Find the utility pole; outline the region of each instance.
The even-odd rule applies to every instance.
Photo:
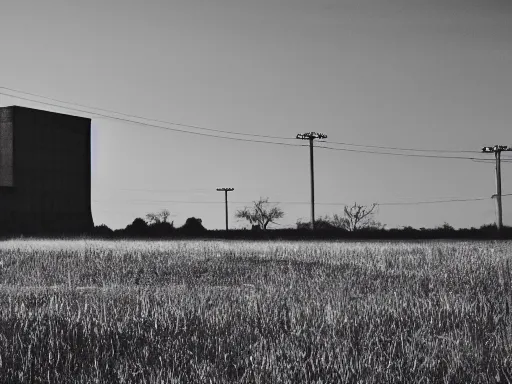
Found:
[[[225,221],[226,231],[228,231],[228,203],[227,196],[228,192],[233,191],[234,191],[234,188],[217,188],[217,191],[224,191],[225,195]]]
[[[313,148],[313,141],[316,139],[323,139],[327,138],[327,135],[320,133],[312,132],[308,132],[310,133],[299,134],[295,137],[298,139],[305,140],[309,140],[310,148],[310,163],[311,185],[311,229],[314,230],[315,228],[315,222],[314,199],[314,171]]]
[[[499,232],[501,231],[503,226],[502,209],[502,203],[501,180],[501,152],[506,151],[512,151],[512,147],[496,145],[493,147],[483,147],[481,152],[488,153],[494,153],[496,161],[496,194],[491,197],[496,198],[496,206],[498,217],[497,228]]]

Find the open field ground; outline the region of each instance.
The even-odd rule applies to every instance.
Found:
[[[106,241],[18,241],[0,242],[0,381],[7,383],[397,383],[505,383],[512,381],[512,242],[340,243],[231,242],[199,241],[164,242]]]

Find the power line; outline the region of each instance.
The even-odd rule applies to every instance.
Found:
[[[224,202],[214,201],[192,201],[170,200],[117,200],[116,198],[116,202],[123,203],[140,203],[144,204],[149,203],[169,203],[190,204],[224,204]],[[94,199],[91,201],[96,202],[101,202],[110,201],[106,199],[104,200]],[[234,202],[232,203],[236,203],[238,202]]]
[[[131,188],[100,187],[100,189],[110,189],[126,191],[135,191],[155,193],[163,193],[186,192],[208,192],[212,189],[202,188],[178,189],[153,189]],[[133,200],[126,200],[129,201],[153,201],[157,202],[188,203],[195,203],[189,201],[167,200],[151,200],[145,199]],[[271,201],[272,204],[309,204],[308,202],[280,201]],[[341,202],[330,203],[314,202],[318,205],[349,205],[349,204]],[[438,202],[464,201],[471,201],[474,199],[454,199],[442,200]],[[380,205],[399,205],[403,204],[407,205],[412,203],[404,202],[405,203],[398,202],[394,203],[377,203]],[[234,201],[235,204],[249,204],[253,201]],[[429,201],[421,201],[416,203],[425,204],[432,203]],[[221,203],[216,201],[206,201],[205,203]],[[502,196],[512,196],[512,194],[502,194]],[[487,198],[476,198],[476,200],[483,200]],[[413,202],[412,204],[417,204]]]
[[[215,132],[246,136],[268,138],[286,140],[292,140],[295,138],[289,137],[265,135],[246,133],[208,128],[194,125],[172,122],[150,118],[142,116],[115,111],[113,110],[90,106],[73,102],[66,101],[37,94],[2,86],[0,86],[1,89],[45,99],[65,104],[77,106],[85,108],[97,110],[110,113],[114,113],[118,115],[166,124],[190,128]],[[462,153],[479,153],[478,151],[464,150],[453,150],[431,149],[408,148],[400,147],[392,147],[372,145],[364,145],[351,143],[330,141],[322,141],[332,144],[370,148],[408,151],[429,152]]]
[[[479,198],[457,199],[440,200],[428,201],[406,202],[400,202],[392,203],[394,202],[386,203],[377,203],[377,205],[382,206],[408,205],[412,205],[433,204],[442,203],[459,202],[480,201],[484,200],[488,200],[491,198],[486,197],[483,197]]]
[[[494,165],[495,163],[495,159],[479,159],[477,160],[473,160],[476,162],[489,163]],[[504,157],[502,157],[501,160],[501,162],[512,162],[512,158]]]
[[[224,202],[218,201],[196,201],[174,200],[161,200],[139,199],[129,199],[127,200],[116,200],[117,202],[130,203],[177,203],[182,204],[180,203],[187,204],[225,204]],[[270,204],[282,204],[291,205],[310,204],[307,202],[287,202],[273,201],[269,201]],[[230,203],[235,204],[251,204],[255,202],[251,201],[230,201]],[[93,199],[92,201],[97,202],[107,201],[106,199],[104,200]],[[338,202],[334,204],[339,204]]]
[[[99,189],[112,189],[126,191],[145,192],[158,193],[191,192],[205,192],[210,191],[210,189],[202,188],[179,189],[154,189],[132,188],[125,188],[105,187],[101,187],[100,185]]]
[[[371,145],[365,145],[350,143],[343,142],[327,141],[322,141],[331,144],[335,144],[360,147],[369,148],[385,149],[392,150],[410,151],[425,152],[451,153],[480,153],[479,151],[465,150],[456,150],[434,149],[422,149],[416,148],[394,147],[383,146]]]
[[[395,156],[412,157],[429,158],[448,159],[479,160],[483,160],[483,158],[479,158],[458,156],[449,156],[429,155],[411,154],[386,152],[374,151],[358,150],[354,149],[338,148],[323,146],[316,146],[316,148],[320,148],[329,150],[351,152],[362,153],[375,154]]]
[[[0,94],[10,97],[51,106],[59,108],[71,110],[96,116],[100,116],[106,118],[120,121],[130,123],[177,132],[191,134],[199,136],[211,137],[215,138],[231,140],[237,141],[261,143],[278,145],[298,147],[303,147],[307,145],[302,145],[287,143],[258,140],[237,138],[224,136],[214,135],[203,133],[195,132],[173,128],[160,126],[160,125],[151,124],[137,121],[113,116],[109,116],[104,114],[68,107],[62,106],[55,104],[31,99],[15,95],[7,94],[1,91]]]
[[[476,201],[487,200],[491,198],[485,197],[480,197],[478,198],[469,198],[451,199],[435,200],[425,201],[403,202],[387,202],[375,203],[379,206],[388,206],[409,205],[414,205],[431,204],[442,203],[459,202]],[[318,203],[317,201],[316,205],[342,205],[347,206],[350,204],[342,203]],[[505,196],[507,195],[502,195]]]
[[[458,198],[422,201],[406,202],[387,202],[375,203],[379,206],[388,206],[411,205],[436,204],[441,203],[464,202],[489,200],[491,197],[478,197],[476,198]],[[197,204],[223,204],[223,202],[215,201],[190,201],[168,200],[144,200],[123,200],[124,203],[174,203]],[[300,202],[286,201],[268,201],[272,204],[295,205],[305,205],[311,203],[304,201]],[[339,202],[330,202],[324,203],[314,202],[318,205],[335,206],[347,206],[351,204]],[[232,201],[233,204],[252,204],[254,201]],[[512,196],[512,194],[504,194],[501,196]],[[99,203],[102,200],[92,200]]]
[[[2,92],[0,94],[10,97],[60,108],[67,109],[96,116],[100,116],[106,118],[134,124],[167,130],[175,132],[186,133],[194,135],[224,139],[237,141],[270,144],[297,147],[304,147],[308,145],[293,144],[288,143],[238,138],[214,135],[189,131],[152,124],[132,120],[83,110],[40,101],[27,98]],[[476,158],[456,156],[447,156],[425,155],[384,152],[359,150],[353,149],[326,147],[328,146],[317,146],[315,147],[329,150],[349,152],[374,154],[409,157],[429,158],[450,159],[481,160],[484,158]]]
[[[0,89],[6,90],[49,100],[70,105],[112,113],[123,116],[172,125],[201,130],[237,135],[266,138],[285,140],[293,140],[293,138],[288,137],[254,134],[208,128],[198,126],[155,119],[145,117],[96,107],[93,107],[77,103],[65,101],[33,93],[26,92],[7,87],[0,86]],[[121,118],[100,114],[98,113],[54,104],[10,94],[0,92],[0,94],[11,97],[33,102],[71,110],[126,122],[144,125],[157,128],[166,129],[178,132],[187,133],[211,137],[221,138],[242,141],[257,142],[271,144],[276,144],[292,146],[303,146],[287,143],[280,143],[263,141],[232,138],[223,136],[202,134],[201,133],[169,128]],[[391,147],[372,145],[364,145],[344,142],[324,141],[331,144],[335,144],[360,147],[407,151],[450,153],[478,153],[477,151],[461,150],[427,149],[396,147]],[[437,156],[429,156],[366,151],[318,146],[319,148],[355,152],[393,155],[398,156],[430,157],[445,158],[459,158],[452,156],[445,157]]]
[[[136,115],[119,112],[112,110],[89,106],[77,103],[65,101],[45,96],[38,94],[26,92],[18,90],[11,88],[0,86],[0,89],[4,89],[10,91],[45,99],[65,104],[77,106],[84,108],[93,109],[105,112],[112,113],[123,116],[128,117],[166,124],[201,130],[223,133],[246,136],[268,138],[286,140],[292,140],[295,139],[290,137],[263,135],[237,132],[233,131],[221,130],[192,125],[181,123],[172,122],[145,117]]]

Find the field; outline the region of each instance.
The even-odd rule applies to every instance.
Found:
[[[512,381],[512,290],[512,242],[330,243],[181,241],[177,242],[98,241],[88,240],[59,241],[14,240],[0,243],[0,381],[7,383],[430,383],[506,383]]]

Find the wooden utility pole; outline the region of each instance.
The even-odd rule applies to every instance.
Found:
[[[227,196],[228,192],[233,191],[234,191],[234,188],[217,188],[217,191],[224,191],[225,195],[225,221],[226,231],[228,231],[228,203]]]
[[[512,147],[496,145],[493,147],[483,147],[481,152],[488,153],[494,153],[496,161],[496,170],[495,174],[496,178],[496,194],[492,197],[496,199],[496,207],[498,218],[497,223],[497,227],[498,231],[501,231],[503,226],[502,207],[501,177],[501,152],[506,151],[512,151]]]
[[[311,186],[311,229],[314,230],[315,228],[315,221],[314,198],[314,168],[313,145],[313,141],[316,139],[323,139],[327,138],[327,135],[321,133],[311,132],[309,133],[299,134],[295,137],[298,139],[305,140],[309,140],[310,152],[310,164]]]

